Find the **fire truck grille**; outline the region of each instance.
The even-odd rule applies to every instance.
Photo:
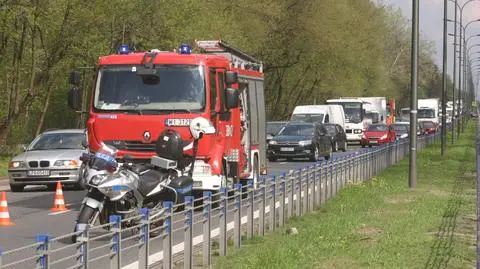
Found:
[[[135,152],[154,152],[155,150],[155,142],[151,143],[143,143],[142,141],[126,140],[118,141],[120,140],[116,140],[114,141],[105,141],[104,140],[105,144],[110,145],[120,150],[130,151]]]

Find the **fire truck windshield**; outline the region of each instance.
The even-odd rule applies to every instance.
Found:
[[[165,112],[180,111],[199,112],[204,110],[206,101],[204,72],[202,67],[198,65],[183,65],[173,64],[171,65],[156,65],[155,67],[159,80],[153,83],[147,83],[135,72],[142,66],[128,65],[107,65],[100,68],[96,85],[94,101],[94,109],[101,112],[111,111],[126,112],[132,112],[142,114],[155,114]]]

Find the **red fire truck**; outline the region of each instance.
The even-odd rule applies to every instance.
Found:
[[[193,174],[195,191],[210,190],[215,191],[236,182],[243,183],[248,179],[257,180],[260,174],[266,174],[264,80],[262,63],[241,51],[220,40],[212,41],[195,41],[194,54],[189,44],[181,44],[179,49],[172,52],[154,50],[143,52],[130,52],[127,45],[122,45],[117,54],[100,57],[97,64],[87,125],[88,144],[91,151],[98,150],[101,142],[119,149],[119,158],[129,155],[137,162],[148,162],[155,153],[155,141],[164,129],[175,129],[182,137],[185,145],[191,145],[193,140],[189,127],[190,121],[199,116],[209,120],[215,128],[216,134],[207,135],[199,141]],[[79,71],[72,71],[71,82],[74,86],[69,92],[68,103],[71,108],[79,110],[81,104],[80,75]]]

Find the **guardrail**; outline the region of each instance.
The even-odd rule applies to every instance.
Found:
[[[149,217],[155,213],[144,208],[140,216],[122,220],[119,216],[112,216],[107,224],[93,227],[78,235],[77,244],[69,243],[74,233],[52,238],[45,234],[38,234],[35,243],[24,247],[0,253],[0,269],[13,268],[144,268],[163,265],[163,268],[171,268],[177,262],[183,263],[183,268],[192,268],[193,264],[210,265],[213,251],[217,251],[220,256],[226,256],[232,239],[234,248],[240,248],[243,240],[258,235],[263,236],[266,231],[271,231],[283,226],[287,219],[301,216],[314,210],[334,196],[347,184],[365,181],[377,175],[384,169],[403,159],[409,151],[409,140],[402,140],[382,146],[361,149],[341,157],[321,162],[275,176],[261,178],[255,186],[251,180],[245,185],[235,185],[232,190],[222,189],[219,193],[204,192],[203,197],[194,201],[192,196],[186,197],[185,204],[173,205],[168,202],[164,203],[165,212],[161,217],[163,224],[156,228],[151,222],[158,223],[158,219],[153,220]],[[437,140],[441,135],[419,137],[417,148],[421,149]],[[141,223],[131,228],[124,228],[123,224],[133,220]],[[151,236],[154,231],[157,235]]]

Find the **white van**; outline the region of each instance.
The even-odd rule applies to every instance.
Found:
[[[325,123],[335,123],[340,125],[345,130],[345,116],[343,108],[341,105],[306,105],[304,106],[296,106],[292,114],[290,121],[316,122]]]

